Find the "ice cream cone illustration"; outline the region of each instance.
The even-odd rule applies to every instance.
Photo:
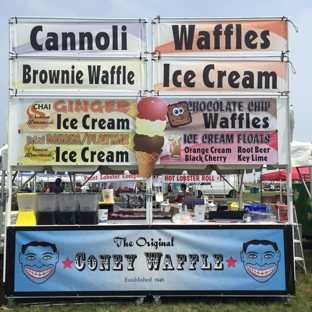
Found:
[[[136,121],[136,132],[134,136],[134,149],[138,163],[139,173],[140,176],[146,178],[151,177],[156,162],[161,154],[164,143],[164,131],[166,124],[167,104],[161,99],[157,97],[148,97],[143,99],[139,102],[137,107],[138,111],[138,115]]]
[[[139,174],[142,177],[149,177],[152,175],[154,168],[156,162],[159,156],[159,154],[155,152],[150,153],[142,152],[138,151],[137,153],[136,151],[136,157],[138,162]]]

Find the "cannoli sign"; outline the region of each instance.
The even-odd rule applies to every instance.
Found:
[[[117,55],[135,54],[137,55],[142,51],[146,51],[146,20],[144,19],[129,21],[131,20],[117,21],[103,20],[98,22],[81,20],[79,22],[74,20],[63,22],[61,20],[56,23],[40,20],[40,22],[26,22],[17,19],[12,20],[10,24],[11,36],[15,39],[10,41],[11,45],[10,50],[13,54],[51,55],[82,54],[88,55],[92,54],[103,55],[108,55],[112,54]]]

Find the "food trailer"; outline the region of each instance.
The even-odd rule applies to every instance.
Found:
[[[202,221],[195,220],[187,212],[178,220],[156,218],[157,212],[152,206],[152,175],[180,174],[185,170],[190,174],[210,175],[213,170],[222,175],[231,174],[242,175],[253,170],[260,170],[263,165],[290,169],[289,92],[287,63],[288,57],[287,18],[195,19],[165,19],[158,17],[152,20],[152,48],[148,47],[147,33],[148,23],[147,19],[96,19],[12,17],[10,21],[10,89],[8,178],[15,171],[52,172],[76,174],[122,174],[125,170],[146,178],[146,207],[142,208],[143,219],[125,218],[92,225],[84,224],[21,225],[13,224],[10,212],[11,194],[7,197],[5,251],[5,294],[11,306],[21,298],[52,298],[133,297],[141,304],[146,296],[153,296],[156,302],[163,296],[279,296],[287,298],[295,294],[292,213],[287,223],[265,222],[221,221],[206,219]],[[78,209],[79,195],[73,194],[71,202]],[[37,209],[35,203],[30,210],[36,220]],[[291,195],[291,185],[287,183],[287,193]],[[292,198],[288,194],[288,203],[292,208]]]

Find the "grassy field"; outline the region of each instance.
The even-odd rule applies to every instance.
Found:
[[[256,298],[252,297],[248,298],[234,297],[230,298],[212,297],[161,297],[161,304],[154,304],[152,298],[148,298],[138,307],[135,301],[138,298],[101,298],[95,299],[74,301],[68,300],[57,300],[42,302],[31,300],[19,301],[13,311],[56,311],[91,312],[95,311],[120,312],[144,311],[163,312],[186,312],[191,311],[202,312],[206,311],[221,312],[241,311],[248,312],[292,311],[301,312],[312,311],[312,241],[303,240],[305,258],[308,274],[304,275],[301,270],[297,270],[296,289],[296,295],[290,298],[290,306],[285,304],[285,298],[276,298],[264,297]],[[258,201],[260,198],[259,194],[252,194],[246,193],[243,198],[243,202]],[[6,300],[4,297],[4,285],[1,284],[0,292],[1,309],[7,309]]]

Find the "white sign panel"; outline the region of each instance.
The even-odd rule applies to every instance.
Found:
[[[282,18],[273,20],[267,19],[262,20],[258,19],[251,20],[249,19],[220,19],[216,20],[208,19],[198,19],[181,21],[181,19],[164,20],[155,18],[152,24],[154,36],[154,51],[159,52],[161,56],[177,54],[181,55],[194,54],[192,55],[219,53],[242,53],[265,54],[270,53],[281,54],[282,51],[288,51],[287,32],[287,20]]]
[[[131,180],[135,180],[139,181],[144,180],[146,179],[141,177],[137,174],[105,174],[97,173],[90,178],[90,175],[82,175],[83,182],[88,181],[92,183],[95,182],[122,182]]]
[[[162,59],[153,61],[153,89],[162,93],[169,94],[175,93],[178,94],[213,94],[241,94],[248,95],[252,94],[265,95],[277,95],[288,90],[286,64],[285,62],[275,61],[224,60],[220,61],[199,59],[185,59],[181,60],[177,59]]]
[[[12,59],[11,83],[10,88],[14,90],[51,91],[95,91],[97,90],[105,92],[111,91],[118,92],[123,91],[134,92],[138,92],[144,88],[145,72],[145,61],[133,58],[129,59],[120,58],[112,59],[93,59],[89,58],[71,59],[65,58],[61,59],[57,58],[21,58]]]
[[[65,21],[61,19],[56,22],[51,20],[34,20],[30,23],[20,19],[16,24],[14,18],[10,26],[11,37],[10,46],[10,52],[18,55],[22,54],[51,55],[53,56],[74,54],[95,55],[139,55],[147,50],[146,27],[147,21],[142,19],[118,21],[108,20],[98,21],[90,20],[70,21]]]

